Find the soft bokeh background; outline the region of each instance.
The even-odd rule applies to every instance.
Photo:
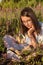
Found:
[[[15,37],[16,37],[16,36],[20,31],[20,12],[23,8],[28,6],[32,8],[34,11],[39,21],[43,22],[43,0],[0,0],[0,52],[3,52],[4,52],[5,48],[3,44],[4,42],[3,43],[3,38],[5,34],[9,34]],[[0,54],[1,54],[2,53],[0,53]]]

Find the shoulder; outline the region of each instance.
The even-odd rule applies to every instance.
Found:
[[[41,31],[39,35],[38,35],[36,39],[37,39],[38,43],[43,43],[43,22],[39,22],[39,23],[41,26]]]
[[[42,29],[43,27],[43,22],[39,22],[39,23],[41,26]]]
[[[41,31],[39,35],[38,34],[38,39],[37,39],[39,43],[43,43],[43,22],[39,22],[39,23],[41,26]]]
[[[38,35],[37,39],[38,43],[42,43],[43,45],[43,35]]]
[[[41,33],[43,36],[43,22],[39,22],[39,23],[41,26]]]
[[[43,31],[43,22],[41,22],[41,27]]]

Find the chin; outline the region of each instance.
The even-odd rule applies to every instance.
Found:
[[[33,27],[28,27],[30,29]]]

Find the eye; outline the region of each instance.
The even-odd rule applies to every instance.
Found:
[[[32,20],[30,19],[28,20],[27,21],[27,22]]]
[[[25,21],[23,21],[23,23],[28,23]]]

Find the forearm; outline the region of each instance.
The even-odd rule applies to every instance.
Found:
[[[36,29],[30,28],[27,33],[30,39],[31,39],[31,43],[34,48],[38,47],[37,46],[36,35],[37,34],[35,30]]]
[[[35,49],[37,46],[37,42],[35,38],[34,38],[32,34],[30,38],[31,38],[31,43]]]

